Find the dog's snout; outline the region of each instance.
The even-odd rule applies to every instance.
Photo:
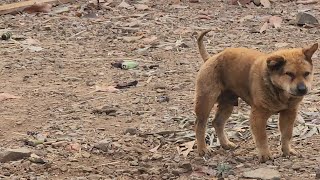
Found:
[[[305,84],[303,83],[299,83],[297,86],[297,91],[298,95],[305,95],[307,92],[307,88]]]

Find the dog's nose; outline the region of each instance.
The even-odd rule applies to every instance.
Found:
[[[297,91],[298,95],[305,95],[307,92],[307,88],[304,83],[299,83],[297,86]]]

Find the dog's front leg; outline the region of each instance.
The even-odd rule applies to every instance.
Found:
[[[290,142],[292,138],[292,134],[295,120],[297,115],[297,110],[295,107],[294,109],[290,109],[286,110],[280,112],[279,123],[279,128],[281,133],[281,137],[282,151],[284,156],[297,155],[297,152],[293,149],[291,147]]]
[[[266,128],[268,118],[270,117],[272,113],[267,110],[260,108],[252,107],[250,118],[251,131],[252,131],[253,136],[258,152],[260,162],[264,162],[270,159],[272,159],[270,151],[268,146]]]

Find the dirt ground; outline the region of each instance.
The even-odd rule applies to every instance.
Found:
[[[196,32],[209,28],[215,29],[205,39],[210,53],[215,53],[227,47],[245,47],[254,48],[267,52],[280,48],[299,47],[320,41],[320,27],[302,27],[292,24],[298,11],[308,11],[320,18],[320,4],[301,5],[294,2],[274,1],[270,9],[251,4],[246,7],[231,5],[224,1],[201,0],[197,4],[185,0],[176,5],[164,0],[155,1],[147,0],[140,1],[128,0],[126,4],[119,5],[121,1],[115,0],[97,10],[89,7],[87,1],[79,1],[65,5],[59,5],[55,8],[69,7],[69,11],[60,13],[51,13],[4,15],[0,16],[0,33],[8,31],[13,33],[12,40],[0,42],[0,93],[8,93],[21,98],[0,101],[0,150],[23,148],[27,148],[40,157],[43,162],[34,162],[29,159],[0,163],[0,179],[212,179],[216,178],[235,179],[245,179],[243,173],[259,168],[277,169],[282,179],[315,179],[320,163],[319,109],[320,105],[320,55],[319,51],[314,55],[315,75],[313,91],[306,97],[301,107],[299,121],[296,126],[306,130],[297,130],[293,144],[302,156],[286,158],[280,156],[279,135],[274,116],[268,127],[270,147],[276,159],[262,164],[258,162],[257,155],[248,126],[249,107],[242,102],[235,109],[227,128],[229,135],[240,146],[235,150],[226,151],[221,149],[209,124],[208,137],[215,151],[215,155],[208,159],[199,158],[194,150],[186,149],[185,156],[178,154],[178,150],[183,150],[183,143],[193,143],[194,135],[192,130],[195,117],[193,111],[193,101],[195,76],[202,62],[195,45]],[[281,28],[268,27],[264,33],[259,33],[265,18],[270,15],[282,17]],[[126,70],[115,68],[110,64],[121,60],[134,60],[140,64],[137,68]],[[136,80],[139,84],[114,92],[111,87]],[[80,12],[87,15],[81,18],[75,15]],[[149,7],[135,5],[141,3]],[[31,143],[40,140],[46,142]]]

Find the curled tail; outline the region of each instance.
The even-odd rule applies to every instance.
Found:
[[[206,30],[202,32],[201,32],[197,39],[198,49],[199,47],[199,52],[201,56],[205,63],[209,58],[210,56],[207,51],[203,42],[203,38],[205,34],[206,35],[209,31],[210,33],[211,29],[207,30]]]

